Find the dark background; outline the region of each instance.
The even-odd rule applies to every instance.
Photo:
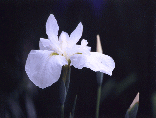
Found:
[[[81,39],[85,39],[89,42],[88,44],[93,52],[96,51],[96,34],[100,35],[103,51],[103,53],[111,56],[114,60],[116,66],[111,77],[107,75],[104,75],[102,94],[100,109],[100,118],[105,117],[111,118],[115,117],[123,118],[130,105],[138,92],[140,92],[140,97],[138,115],[136,116],[146,118],[156,117],[154,104],[156,100],[155,94],[156,78],[155,58],[156,52],[155,29],[156,21],[155,8],[156,4],[154,0],[130,0],[71,0],[45,1],[41,0],[37,1],[11,1],[0,1],[0,51],[0,117],[56,117],[59,113],[59,82],[57,82],[51,86],[43,90],[35,86],[28,78],[24,69],[27,56],[32,49],[39,50],[39,42],[40,38],[47,38],[45,26],[47,20],[50,14],[54,14],[59,26],[59,35],[63,30],[69,34],[75,29],[79,22],[82,22],[83,26],[83,34]],[[96,97],[97,90],[96,73],[90,69],[84,68],[81,70],[71,67],[71,81],[67,99],[65,105],[65,115],[68,116],[71,110],[76,94],[77,96],[77,101],[75,111],[75,118],[83,118],[81,117],[90,118],[95,117]]]

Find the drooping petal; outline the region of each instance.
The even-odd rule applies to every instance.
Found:
[[[49,39],[40,38],[39,44],[40,50],[52,50],[50,45],[51,43]]]
[[[91,47],[86,46],[84,47],[80,45],[76,45],[72,48],[68,48],[67,54],[68,52],[69,54],[69,52],[73,54],[79,53],[80,55],[80,53],[85,54],[89,54],[90,52]]]
[[[59,79],[61,72],[62,66],[68,64],[67,59],[66,61],[65,57],[58,55],[54,55],[52,56],[53,51],[41,50],[31,50],[26,61],[25,70],[29,78],[35,85],[40,87],[41,88],[45,88],[52,85],[54,83]]]
[[[81,22],[80,22],[76,28],[71,34],[69,39],[68,40],[69,45],[72,46],[78,42],[82,35],[83,30],[83,26]]]
[[[90,54],[91,47],[87,46],[88,43],[86,39],[85,41],[84,38],[81,42],[81,45],[76,45],[76,43],[73,47],[69,47],[69,45],[66,49],[67,55],[69,55],[69,57],[74,54],[81,54],[79,53],[86,54]]]
[[[46,34],[47,34],[49,39],[51,40],[51,44],[54,51],[55,50],[56,51],[59,46],[58,35],[59,25],[58,27],[57,21],[54,16],[53,14],[49,14],[51,15],[49,16],[47,21],[46,24]]]
[[[115,67],[115,65],[114,61],[110,56],[106,55],[96,52],[90,52],[90,55],[80,54],[76,54],[72,56],[71,55],[70,61],[71,59],[71,66],[72,64],[75,68],[82,69],[84,67],[90,68],[91,70],[95,71],[99,71],[109,75],[112,75],[112,72]]]
[[[72,66],[72,64],[75,68],[82,69],[84,66],[85,68],[85,65],[87,58],[85,54],[75,54],[70,57],[71,62],[70,66]]]

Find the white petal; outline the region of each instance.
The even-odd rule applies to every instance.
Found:
[[[80,54],[76,54],[72,56],[71,55],[70,61],[71,59],[71,66],[72,64],[75,68],[82,69],[84,67],[85,67],[89,68],[94,71],[98,71],[108,74],[108,75],[112,75],[112,72],[115,67],[115,63],[113,59],[110,56],[106,55],[96,52],[91,52],[90,55]]]
[[[84,38],[81,42],[81,45],[75,45],[72,47],[68,46],[66,49],[67,54],[69,57],[74,54],[79,53],[86,54],[90,54],[91,47],[85,45],[89,44],[88,43],[86,39],[85,41]]]
[[[53,14],[49,14],[51,15],[49,16],[47,21],[46,24],[46,32],[48,36],[51,40],[54,40],[58,39],[58,33],[59,27],[57,23],[57,21],[54,16]],[[53,39],[53,38],[54,38],[55,39]]]
[[[52,50],[50,45],[51,43],[49,39],[40,38],[39,44],[40,50]]]
[[[78,53],[87,54],[91,53],[90,52],[91,47],[78,45],[76,45],[71,49],[69,49],[75,53],[72,54]]]
[[[59,41],[61,49],[65,51],[65,48],[68,47],[67,39],[69,39],[69,36],[66,32],[62,31],[61,35],[60,33]]]
[[[50,14],[50,15],[46,23],[46,32],[48,36],[48,37],[51,41],[53,49],[54,50],[56,51],[59,45],[58,38],[58,33],[59,27],[55,18],[53,14]]]
[[[68,64],[68,63],[64,57],[59,55],[49,55],[53,53],[53,51],[41,50],[32,50],[29,54],[27,59],[26,61],[25,70],[29,78],[35,85],[40,87],[41,88],[45,88],[52,85],[54,83],[59,79],[61,72],[62,66]]]
[[[81,44],[81,46],[84,51],[83,54],[85,51],[85,54],[89,54],[87,53],[91,51],[91,47],[87,46],[88,42],[86,41],[88,40],[82,39]]]
[[[82,39],[81,44],[83,46],[87,46],[88,42],[86,41],[88,40]]]
[[[82,69],[84,66],[85,68],[85,65],[87,58],[85,55],[86,54],[74,54],[74,55],[70,57],[71,62],[70,67],[72,64],[75,68]]]
[[[81,22],[80,22],[76,28],[71,34],[69,40],[68,38],[68,43],[72,46],[78,42],[82,35],[83,30],[83,26]]]

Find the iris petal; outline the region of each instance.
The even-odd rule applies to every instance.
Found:
[[[39,44],[40,50],[52,50],[50,45],[51,43],[49,39],[40,38]]]
[[[82,35],[83,30],[83,26],[81,22],[80,22],[76,28],[71,34],[69,39],[68,40],[69,45],[72,46],[78,42]]]
[[[49,86],[50,86],[57,81],[58,81],[59,77],[60,77],[61,71],[63,65],[67,65],[68,63],[64,56],[56,55],[51,56],[51,55],[53,52],[54,51],[40,50],[31,50],[26,61],[25,70],[30,80],[37,86],[41,88],[45,88]]]
[[[72,64],[75,68],[82,69],[84,67],[90,68],[91,70],[95,71],[99,71],[109,75],[112,75],[112,72],[115,67],[115,65],[114,61],[110,56],[106,55],[96,52],[90,52],[90,55],[80,54],[76,54],[72,56],[71,55],[70,61],[71,59],[71,66]]]
[[[68,46],[69,48],[67,40],[69,39],[69,35],[65,32],[63,30],[59,38],[60,45],[61,49],[65,51],[65,50]]]
[[[51,15],[49,16],[47,21],[46,24],[46,32],[48,36],[48,37],[51,41],[51,43],[53,50],[57,51],[55,50],[57,50],[59,46],[58,35],[59,25],[58,27],[57,21],[54,16],[53,14],[49,14]]]
[[[57,21],[54,16],[53,14],[49,14],[51,15],[49,16],[47,21],[46,24],[46,32],[48,36],[51,40],[58,40],[58,33],[59,27],[57,23]]]

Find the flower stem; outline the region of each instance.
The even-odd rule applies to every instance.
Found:
[[[100,104],[101,92],[101,85],[99,85],[97,91],[97,98],[96,111],[96,118],[99,118],[99,108]]]
[[[71,70],[69,65],[66,65],[62,67],[62,70],[60,84],[60,95],[61,109],[61,118],[64,118],[64,105],[66,98],[69,86],[70,82],[70,74]]]

